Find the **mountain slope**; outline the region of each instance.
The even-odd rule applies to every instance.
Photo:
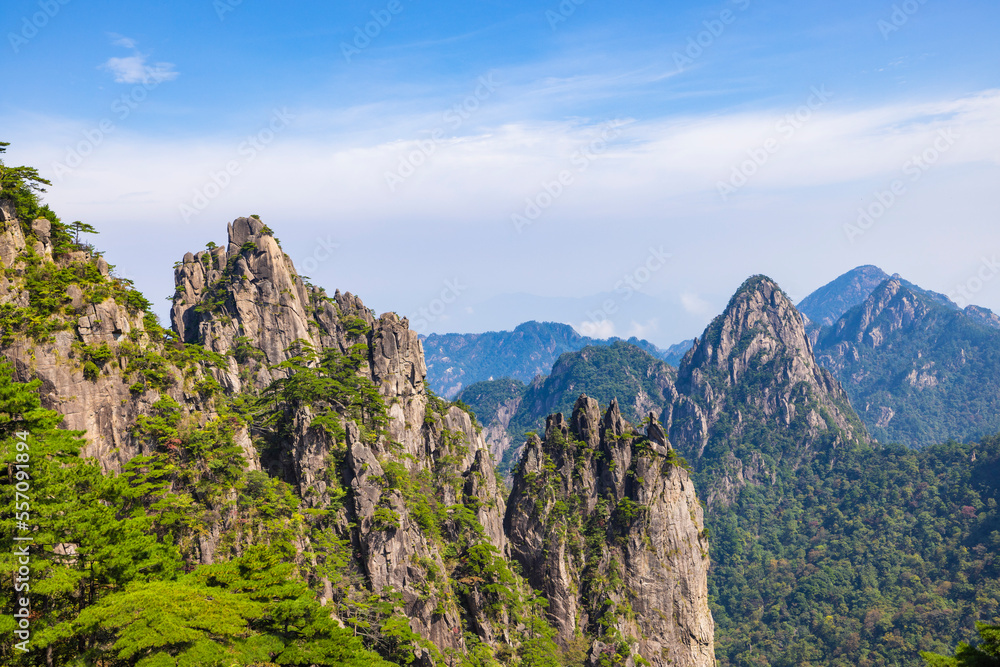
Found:
[[[763,275],[749,278],[737,291],[722,314],[716,317],[680,364],[676,384],[678,399],[664,411],[663,422],[668,425],[672,443],[696,466],[707,502],[729,502],[744,483],[774,481],[780,471],[789,471],[816,454],[844,446],[853,446],[867,442],[867,435],[838,381],[815,361],[800,313],[775,283]]]
[[[491,450],[499,453],[498,463],[502,472],[511,471],[517,460],[527,432],[543,430],[546,416],[555,413],[570,414],[579,394],[584,391],[604,405],[617,401],[625,418],[636,423],[642,422],[650,413],[658,415],[675,397],[673,386],[675,371],[669,365],[630,343],[617,341],[609,346],[591,346],[561,355],[547,376],[538,378],[522,390],[518,398],[508,404],[506,411],[479,415],[494,439],[498,433],[503,440],[490,441]],[[476,384],[460,394],[462,402],[479,403],[475,396],[483,390],[509,381]],[[499,430],[499,422],[505,420],[503,430]]]
[[[944,305],[923,291],[895,277],[882,283],[863,303],[846,313],[835,325],[822,331],[816,345],[820,361],[840,378],[874,437],[885,442],[897,442],[916,447],[955,438],[968,441],[1000,430],[1000,331],[954,307]]]
[[[506,452],[516,445],[510,429],[511,421],[516,413],[527,389],[525,384],[517,380],[505,379],[476,382],[465,389],[458,395],[457,400],[467,406],[484,428],[483,435],[495,463],[499,464],[503,459]],[[513,460],[513,455],[507,459]]]
[[[864,265],[847,272],[811,293],[798,304],[798,310],[808,318],[809,322],[818,326],[826,326],[831,325],[850,309],[864,301],[875,288],[890,276],[874,265]]]
[[[701,497],[712,499],[704,520],[712,536],[709,581],[716,632],[716,655],[720,665],[864,665],[918,665],[920,650],[950,653],[956,642],[973,638],[975,620],[991,621],[1000,613],[1000,512],[996,472],[1000,463],[1000,438],[989,438],[978,444],[933,446],[920,451],[865,444],[864,429],[846,401],[844,390],[818,363],[797,313],[775,284],[761,276],[750,280],[735,294],[726,312],[711,324],[680,368],[675,399],[663,408],[663,422],[671,434],[671,443],[698,467],[692,478]],[[560,571],[545,591],[580,618],[592,619],[586,595],[576,596],[572,587],[586,552],[571,548],[573,529],[559,520],[533,530],[534,543],[550,544],[547,556],[527,560],[529,572]],[[569,420],[570,445],[543,446],[553,465],[538,476],[558,479],[552,496],[570,507],[576,476],[565,482],[561,470],[588,470],[575,417]],[[553,383],[551,396],[544,395],[541,380],[533,387],[541,404],[570,413]],[[592,380],[615,373],[616,361],[599,373],[579,375],[572,389],[590,393]],[[547,421],[545,442],[559,439],[566,421]],[[538,443],[529,439],[524,460],[535,461]],[[637,390],[618,390],[619,400],[633,400]]]

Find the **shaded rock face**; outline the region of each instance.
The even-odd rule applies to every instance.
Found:
[[[801,315],[774,282],[762,275],[749,279],[732,298],[724,313],[715,319],[681,362],[677,379],[678,399],[663,412],[673,444],[700,469],[721,465],[728,473],[713,478],[713,488],[703,490],[710,504],[716,501],[728,502],[749,479],[770,479],[779,461],[789,459],[792,466],[813,453],[822,440],[824,447],[866,440],[868,435],[851,407],[846,393],[831,373],[817,363]],[[742,433],[762,426],[789,433],[795,441],[754,457],[752,448],[740,447]]]
[[[518,396],[503,402],[498,408],[494,417],[484,428],[483,435],[488,447],[495,466],[499,464],[506,451],[515,446],[508,428],[521,403],[522,397]]]
[[[679,466],[659,424],[649,424],[644,435],[623,420],[615,401],[602,416],[596,401],[584,395],[578,400],[568,423],[560,413],[548,418],[544,439],[532,436],[526,444],[508,504],[505,521],[512,550],[532,582],[549,600],[549,614],[564,647],[582,633],[601,639],[590,646],[591,661],[597,664],[602,652],[622,642],[632,644],[632,661],[639,655],[653,665],[714,665],[713,624],[707,597],[708,546],[704,533],[702,510],[687,472]]]

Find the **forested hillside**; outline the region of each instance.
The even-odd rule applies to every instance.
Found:
[[[1000,615],[1000,436],[975,444],[948,443],[916,451],[897,446],[841,450],[811,461],[779,484],[746,486],[730,508],[709,513],[706,522],[711,532],[713,570],[709,577],[717,625],[717,656],[722,665],[920,665],[919,651],[950,653],[959,641],[973,639],[976,620],[996,622]]]
[[[975,639],[975,621],[995,622],[1000,616],[1000,519],[997,508],[1000,473],[1000,438],[993,436],[974,444],[944,443],[919,450],[870,442],[839,384],[813,360],[805,330],[787,299],[767,279],[753,279],[744,285],[682,363],[675,390],[656,394],[664,425],[673,425],[673,442],[698,470],[695,477],[701,497],[715,499],[705,516],[712,561],[709,577],[717,639],[716,655],[721,665],[921,665],[920,651],[950,654],[959,642]],[[645,383],[656,376],[657,361],[622,346],[583,358],[579,352],[563,356],[549,380],[532,385],[533,400],[553,410],[566,411],[567,387],[630,406],[651,393]],[[687,394],[695,396],[698,413],[685,406]]]
[[[835,324],[820,331],[815,347],[818,360],[840,379],[871,434],[880,441],[920,447],[954,438],[966,442],[1000,431],[1000,331],[951,304],[944,304],[937,298],[895,277],[880,284],[863,302],[846,312]]]

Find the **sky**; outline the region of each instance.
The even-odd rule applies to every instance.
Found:
[[[562,321],[593,337],[639,335],[663,347],[698,334],[750,274],[769,274],[795,301],[857,265],[872,264],[955,299],[1000,311],[1000,232],[996,194],[1000,171],[1000,5],[993,0],[868,0],[660,2],[391,0],[281,3],[246,0],[159,1],[5,0],[2,11],[4,92],[0,99],[0,140],[12,142],[4,161],[34,166],[53,183],[44,198],[65,221],[84,220],[101,231],[94,241],[121,276],[134,280],[164,317],[173,288],[172,265],[185,254],[225,240],[227,221],[256,213],[272,228],[300,272],[318,286],[356,293],[376,312],[396,311],[423,334],[508,329],[527,319]]]

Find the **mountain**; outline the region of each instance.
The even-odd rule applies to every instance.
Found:
[[[702,511],[689,476],[664,437],[663,428],[651,421],[642,431],[624,420],[614,400],[602,415],[597,401],[584,395],[577,399],[568,422],[561,413],[547,418],[543,438],[531,434],[515,475],[505,519],[513,553],[536,588],[548,599],[559,642],[572,646],[583,633],[603,638],[591,651],[604,664],[616,664],[618,655],[627,655],[629,642],[636,642],[638,653],[664,665],[714,665],[713,630],[705,581],[709,563]],[[701,549],[701,558],[683,557],[694,547]]]
[[[747,280],[732,297],[724,312],[715,318],[681,363],[676,380],[677,399],[663,413],[674,446],[695,465],[710,506],[715,500],[726,504],[745,483],[774,483],[780,470],[793,469],[814,455],[828,455],[838,447],[857,446],[867,441],[867,432],[850,405],[847,395],[832,374],[816,363],[801,315],[780,288],[766,276],[755,276]]]
[[[495,464],[500,464],[507,452],[515,448],[515,442],[522,439],[512,435],[510,426],[527,389],[526,385],[522,382],[508,378],[497,380],[491,380],[474,383],[462,391],[457,398],[457,402],[467,406],[470,411],[484,427],[483,435]],[[512,452],[507,458],[509,468],[515,456]]]
[[[700,497],[712,499],[704,515],[712,563],[708,577],[719,665],[918,665],[921,651],[950,653],[957,642],[973,639],[975,621],[996,619],[1000,597],[1000,437],[967,444],[950,443],[913,450],[870,443],[840,384],[818,363],[798,313],[776,284],[762,276],[745,283],[683,361],[661,417],[671,445],[694,464],[692,479]],[[546,554],[522,556],[528,572],[560,571],[545,593],[581,618],[591,619],[590,601],[577,578],[590,562],[587,547],[574,546],[580,526],[593,525],[594,515],[580,509],[595,488],[624,467],[616,459],[589,482],[593,463],[607,458],[590,455],[583,445],[599,417],[579,414],[589,399],[567,411],[559,382],[550,385],[553,396],[545,397],[541,380],[533,384],[538,401],[573,416],[546,420],[544,438],[528,437],[517,478],[537,483],[548,480],[546,503],[557,518],[549,527],[544,519],[533,524],[528,543],[551,546]],[[572,390],[590,393],[590,382],[623,373],[618,358],[591,356],[591,363],[608,365],[577,376]],[[642,385],[620,384],[615,404],[634,401]],[[508,503],[525,505],[534,495],[519,486]],[[649,482],[650,474],[636,470],[633,478]],[[615,553],[608,559],[626,563],[628,555]],[[605,533],[602,544],[616,544],[616,537]]]
[[[809,322],[818,326],[832,325],[847,311],[865,300],[877,286],[890,277],[877,266],[864,265],[847,272],[811,293],[798,304],[798,310],[808,318]]]
[[[963,312],[973,320],[981,324],[984,324],[992,328],[1000,329],[1000,316],[988,309],[974,305],[969,305],[964,308]]]
[[[963,311],[900,279],[895,277],[881,283],[863,303],[853,308],[819,335],[816,345],[819,361],[839,377],[873,436],[884,442],[899,442],[915,448],[954,438],[969,441],[1000,430],[1000,332],[990,323],[989,310],[969,307]]]
[[[512,378],[526,383],[532,381],[536,376],[546,374],[561,354],[581,349],[587,346],[608,346],[621,339],[594,339],[582,336],[569,325],[550,322],[524,322],[512,331],[490,332],[478,334],[431,334],[423,340],[428,368],[428,377],[433,389],[445,397],[454,397],[464,387],[480,381],[503,378]],[[627,341],[661,358],[667,353],[647,341],[632,338]]]
[[[673,381],[676,372],[666,363],[628,342],[617,341],[609,346],[590,346],[560,356],[547,376],[539,376],[529,385],[507,379],[476,383],[460,393],[457,399],[468,406],[486,427],[486,438],[501,473],[508,473],[516,465],[527,433],[542,430],[547,416],[554,413],[569,414],[582,390],[606,406],[618,398],[624,418],[637,423],[642,422],[651,412],[657,414],[674,398]]]
[[[679,366],[682,359],[695,343],[695,339],[689,339],[669,346],[664,352],[662,356],[663,360],[675,368]]]
[[[593,553],[587,569],[657,591],[657,611],[633,602],[634,615],[616,608],[630,599],[615,591],[585,590],[583,604],[595,616],[569,637],[558,600],[539,597],[539,591],[559,589],[558,572],[520,574],[528,559],[543,557],[530,537],[535,526],[556,520],[561,510],[521,495],[510,510],[480,430],[468,411],[429,392],[422,344],[407,322],[390,313],[378,316],[351,293],[328,293],[302,279],[267,225],[255,217],[235,219],[228,227],[226,244],[187,254],[176,264],[171,332],[160,327],[147,301],[90,246],[81,244],[14,171],[4,171],[0,205],[0,459],[31,490],[31,513],[2,518],[5,583],[0,604],[13,610],[16,541],[31,533],[32,574],[46,581],[30,591],[31,646],[46,664],[250,664],[323,665],[451,664],[556,665],[562,662],[708,666],[712,663],[712,619],[706,602],[706,541],[695,513],[700,504],[685,473],[648,453],[654,448],[611,415],[612,435],[601,439],[601,454],[626,462],[629,471],[657,471],[644,487],[632,477],[600,487],[600,497],[621,501],[617,530],[629,547]],[[23,664],[9,637],[0,644],[0,663]],[[600,553],[629,557],[627,568],[606,568]],[[13,507],[15,484],[0,485],[1,501]],[[639,552],[655,539],[656,557]]]

